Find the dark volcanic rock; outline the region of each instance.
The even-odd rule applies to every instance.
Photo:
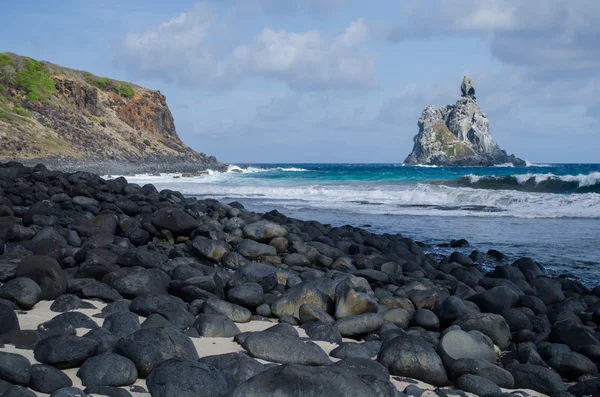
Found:
[[[167,229],[177,235],[188,234],[198,227],[198,221],[183,210],[171,208],[161,208],[152,215],[152,224],[159,230]]]
[[[111,353],[105,353],[100,355],[89,358],[83,363],[77,373],[77,376],[81,379],[84,386],[124,386],[133,384],[137,380],[138,374],[135,365],[131,360],[119,355]]]
[[[146,377],[154,367],[163,361],[173,358],[184,358],[197,359],[198,355],[196,349],[190,339],[183,333],[173,328],[147,328],[135,332],[127,337],[120,340],[117,345],[117,352],[134,362],[138,371],[139,377]]]
[[[46,256],[30,256],[23,258],[17,270],[15,276],[29,278],[39,285],[41,292],[40,298],[50,300],[55,299],[67,291],[67,279],[60,266],[53,258]]]
[[[473,331],[467,332],[460,330],[451,330],[443,335],[440,341],[439,350],[440,355],[446,367],[450,368],[456,360],[467,358],[474,359],[482,359],[492,363],[496,362],[497,358],[492,341],[485,335],[478,331]]]
[[[501,393],[503,391],[498,386],[491,381],[483,377],[475,375],[470,374],[466,374],[459,377],[456,382],[456,387],[464,391],[468,392],[484,397],[491,394],[497,393]]]
[[[505,319],[500,315],[488,313],[471,313],[460,318],[452,324],[460,326],[465,331],[477,330],[491,338],[494,344],[498,345],[501,349],[505,349],[509,344],[511,340],[511,336],[510,329]]]
[[[228,389],[227,382],[219,370],[200,362],[188,359],[174,358],[163,362],[157,365],[152,371],[147,379],[147,384],[148,390],[153,397],[226,397]]]
[[[35,359],[41,363],[50,365],[61,369],[77,367],[81,365],[88,358],[96,354],[98,348],[98,344],[95,340],[83,337],[79,337],[72,335],[67,335],[63,336],[54,336],[41,340],[34,349]]]
[[[110,315],[106,317],[103,323],[102,327],[106,329],[114,335],[118,339],[126,337],[141,328],[140,322],[137,314],[130,312],[118,312]]]
[[[407,336],[399,336],[386,343],[384,343],[378,356],[377,360],[389,370],[390,374],[414,378],[438,386],[444,386],[448,381],[447,374],[441,359],[432,347],[422,339],[418,337],[405,335]]]
[[[477,358],[473,359],[467,358],[462,358],[455,361],[450,368],[450,372],[456,377],[466,374],[471,374],[480,376],[488,379],[500,387],[511,389],[514,387],[514,379],[511,373],[504,369],[486,360]]]
[[[219,370],[226,380],[228,385],[228,393],[232,392],[236,387],[265,370],[267,366],[263,364],[243,353],[230,353],[204,357],[198,361]]]
[[[200,314],[196,319],[193,326],[197,331],[200,336],[207,337],[232,337],[240,333],[240,331],[236,324],[229,318],[221,314]]]
[[[72,385],[72,381],[64,372],[54,367],[42,364],[34,364],[31,368],[31,377],[29,387],[35,391],[50,394],[59,389],[73,386]]]
[[[180,329],[185,329],[191,326],[194,321],[194,317],[188,312],[185,304],[181,299],[174,296],[166,295],[142,295],[144,296],[139,296],[132,300],[130,307],[131,311],[142,316],[148,316],[152,313],[160,314]]]
[[[0,335],[2,335],[13,331],[20,330],[20,326],[19,323],[18,318],[13,308],[4,303],[0,302]]]
[[[97,308],[92,304],[84,301],[75,295],[71,294],[64,294],[60,296],[51,304],[50,309],[51,311],[60,313],[80,309],[93,309]]]
[[[314,367],[291,364],[284,364],[264,371],[240,385],[232,392],[231,397],[261,397],[273,394],[276,389],[278,397],[310,397],[317,396],[340,397],[376,397],[375,392],[364,382],[360,378],[342,370],[331,367]]]
[[[17,304],[22,310],[29,310],[41,299],[41,290],[38,284],[29,278],[21,277],[10,280],[0,287],[0,298],[9,300]]]
[[[31,375],[31,364],[26,358],[18,354],[4,352],[0,352],[0,379],[16,384],[26,386],[29,384]]]
[[[567,387],[563,382],[558,374],[552,370],[538,365],[521,364],[517,364],[508,368],[514,378],[515,382],[515,387],[531,389],[546,394],[551,395],[557,392],[565,391]]]
[[[318,346],[310,342],[303,342],[299,338],[284,336],[276,333],[268,332],[256,332],[249,335],[241,345],[253,357],[279,363],[291,363],[307,365],[328,365],[332,363],[326,353]]]

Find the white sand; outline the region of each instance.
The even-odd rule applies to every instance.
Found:
[[[244,352],[244,349],[230,338],[213,338],[203,337],[191,339],[200,357],[236,352]],[[38,325],[51,319],[60,314],[50,311],[51,301],[41,301],[33,309],[24,313],[17,312],[18,319],[22,330],[37,330]],[[248,323],[237,324],[242,333],[248,331],[252,332],[264,330],[276,324],[275,322],[259,321],[253,321]],[[76,311],[86,314],[101,327],[104,319],[93,317],[94,314],[100,313],[106,304],[95,300],[84,300],[94,305],[97,309],[80,309]],[[416,380],[409,382],[401,381],[391,378],[391,382],[399,391],[403,391],[406,387],[412,384],[422,389],[429,390],[435,390],[435,386]],[[19,354],[25,357],[33,364],[39,363],[35,360],[32,350],[18,349],[10,345],[5,345],[0,351]],[[80,380],[76,375],[78,368],[63,370],[71,379],[74,387],[84,390]],[[339,345],[317,341],[316,343],[328,354]],[[542,394],[531,390],[521,390],[531,396],[546,397]],[[146,388],[145,379],[138,379],[134,385]],[[133,397],[148,397],[150,393],[134,393],[130,391]],[[77,335],[81,336],[87,333],[89,329],[77,329]],[[307,336],[303,329],[296,327],[301,337]],[[35,392],[37,396],[49,396],[49,395]],[[343,338],[348,342],[355,342],[354,340]],[[422,395],[426,397],[432,392],[427,392]],[[144,321],[145,317],[140,317],[140,323]],[[502,389],[506,392],[513,392],[516,390],[508,390]],[[338,359],[331,357],[332,361],[338,361]],[[268,361],[258,360],[264,364]],[[433,392],[430,397],[436,397]],[[129,390],[129,386],[122,389]],[[470,396],[474,394],[466,393]]]

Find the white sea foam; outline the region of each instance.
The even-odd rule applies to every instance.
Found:
[[[512,163],[505,163],[503,164],[498,164],[493,166],[496,167],[502,167],[500,168],[506,167],[513,168],[514,166],[514,164]]]
[[[227,200],[250,200],[263,203],[278,203],[283,207],[293,209],[301,208],[306,209],[339,211],[364,214],[414,215],[456,216],[463,215],[493,217],[504,216],[524,218],[600,218],[600,194],[593,193],[564,195],[549,193],[534,193],[509,190],[492,190],[424,184],[410,185],[382,185],[378,184],[348,185],[334,185],[316,184],[295,186],[285,182],[279,184],[266,180],[241,178],[234,172],[206,175],[196,178],[182,178],[174,179],[172,175],[127,177],[128,181],[140,184],[152,183],[159,189],[170,189],[180,191],[184,194]],[[600,179],[600,173],[594,173],[587,176],[582,176],[581,183],[587,183],[583,177]],[[539,181],[549,176],[545,174],[537,174]],[[473,181],[481,176],[471,175]],[[580,176],[564,176],[575,178]]]
[[[292,172],[306,172],[311,171],[306,169],[293,167],[286,168],[278,167],[275,169],[279,171]]]

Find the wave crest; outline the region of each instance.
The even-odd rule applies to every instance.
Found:
[[[452,186],[469,187],[479,189],[506,190],[513,190],[529,192],[558,193],[562,194],[577,193],[600,193],[600,172],[593,172],[589,174],[567,175],[556,175],[551,173],[541,174],[517,174],[506,176],[483,176],[470,174],[450,181],[438,182],[441,184]]]

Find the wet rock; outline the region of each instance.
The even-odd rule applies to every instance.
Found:
[[[506,310],[515,306],[519,300],[519,296],[511,289],[505,286],[498,286],[471,297],[468,299],[476,304],[480,308],[482,312],[490,313],[501,314]]]

